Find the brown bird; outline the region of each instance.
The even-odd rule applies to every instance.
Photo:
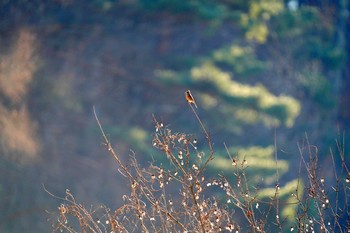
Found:
[[[193,105],[197,108],[196,102],[195,102],[194,98],[191,93],[190,90],[187,90],[185,93],[185,95],[186,99],[189,104],[195,104]]]

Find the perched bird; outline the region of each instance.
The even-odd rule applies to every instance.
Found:
[[[186,99],[189,104],[195,104],[193,105],[197,108],[196,102],[195,102],[194,98],[191,93],[190,90],[187,90],[185,93],[185,95]]]

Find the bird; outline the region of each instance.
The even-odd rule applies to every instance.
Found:
[[[194,99],[194,98],[191,93],[190,90],[187,90],[185,93],[185,95],[186,99],[189,104],[194,104],[195,107],[198,108]]]

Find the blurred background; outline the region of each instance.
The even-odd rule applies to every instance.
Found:
[[[350,96],[350,4],[348,0],[190,0],[51,0],[1,0],[0,5],[0,232],[49,232],[55,218],[52,214],[61,202],[45,192],[44,187],[56,195],[64,197],[66,188],[72,191],[79,201],[87,206],[104,204],[113,209],[121,204],[123,194],[128,193],[128,187],[116,170],[116,166],[106,151],[93,114],[93,105],[113,145],[126,162],[133,149],[140,163],[146,166],[153,160],[166,165],[166,158],[152,147],[152,135],[155,129],[152,114],[173,130],[195,135],[201,150],[206,151],[205,138],[191,110],[185,101],[184,92],[189,88],[196,99],[199,114],[211,135],[217,157],[208,170],[212,175],[229,170],[224,142],[233,155],[247,157],[253,181],[265,176],[263,183],[267,187],[273,187],[275,170],[274,154],[275,128],[282,185],[295,181],[300,159],[298,145],[307,137],[311,145],[317,146],[321,172],[326,177],[330,174],[331,152],[337,154],[335,139],[345,141],[346,158],[349,162]]]

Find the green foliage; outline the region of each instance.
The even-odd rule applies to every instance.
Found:
[[[334,107],[335,105],[335,98],[333,95],[332,89],[332,85],[328,79],[321,74],[319,73],[307,73],[305,74],[301,74],[299,78],[299,81],[301,85],[305,90],[306,94],[307,95],[316,103],[320,106],[325,109],[330,109]]]
[[[253,146],[245,148],[239,147],[233,147],[229,148],[229,151],[233,156],[234,161],[237,163],[237,167],[244,167],[248,166],[250,168],[246,171],[250,178],[250,185],[253,187],[261,183],[266,185],[270,185],[276,182],[276,161],[274,157],[274,147],[270,146],[266,147]],[[229,158],[226,151],[218,151],[218,155],[215,159],[214,162],[209,165],[216,171],[222,171],[228,174],[232,171],[232,162]],[[289,168],[289,163],[285,160],[278,160],[278,171],[280,175],[285,174]]]
[[[189,12],[193,9],[193,5],[192,1],[180,1],[172,0],[168,1],[164,0],[140,0],[138,1],[141,7],[147,10],[159,11],[160,10],[169,10],[176,13],[181,12]]]
[[[251,2],[254,2],[250,0],[245,1],[243,0],[234,1],[220,0],[215,1],[213,0],[194,0],[190,1],[182,0],[137,0],[138,4],[141,8],[145,10],[151,10],[155,12],[160,11],[168,11],[172,13],[188,13],[196,15],[198,18],[206,20],[231,19],[239,12],[244,12],[248,10]]]
[[[276,187],[268,187],[268,186],[276,183],[276,166],[278,167],[278,175],[283,176],[289,169],[288,161],[278,159],[277,165],[274,155],[275,150],[273,146],[263,147],[254,146],[246,148],[236,147],[230,147],[229,150],[230,154],[234,155],[233,158],[238,168],[235,172],[238,173],[241,168],[249,178],[249,187],[254,188],[259,187],[255,198],[259,200],[267,201],[267,202],[274,198],[276,194]],[[298,196],[302,196],[303,190],[301,183],[297,178],[284,184],[278,184],[281,186],[278,191],[278,198],[280,199],[281,207],[281,217],[291,222],[295,220],[297,204],[298,202],[295,195],[291,195],[298,189]],[[219,151],[217,156],[209,166],[215,170],[220,170],[229,177],[235,166],[231,166],[233,162],[223,156],[224,151]],[[269,221],[275,221],[272,217]],[[237,183],[236,179],[233,183]]]
[[[296,197],[300,197],[302,196],[304,191],[303,187],[302,182],[297,179],[290,181],[283,185],[279,190],[278,195],[280,199],[280,202],[283,207],[282,209],[281,207],[281,217],[285,219],[289,222],[292,222],[296,220],[297,214],[296,212],[298,200]],[[266,200],[271,200],[275,194],[276,190],[275,188],[265,188],[261,190],[260,190],[257,196],[259,199]],[[298,192],[298,194],[295,194],[296,189]],[[291,195],[294,194],[296,195]]]
[[[336,42],[336,27],[327,20],[317,8],[309,7],[303,7],[296,11],[284,11],[280,14],[275,16],[271,19],[271,28],[274,32],[270,39],[275,43],[289,44],[288,49],[284,52],[291,53],[293,63],[290,65],[296,74],[295,77],[296,84],[300,86],[306,96],[311,98],[318,106],[327,111],[334,107],[336,102],[334,93],[335,87],[335,82],[334,71],[338,71],[343,64],[345,55],[343,51]]]
[[[73,76],[64,76],[66,77],[59,78],[56,80],[52,90],[51,97],[52,99],[52,97],[59,101],[63,108],[73,112],[79,112],[83,111],[83,105],[82,101],[79,96],[78,97],[75,93],[74,86],[72,86],[72,82]]]
[[[298,184],[298,179],[296,179],[286,183],[282,188],[280,188],[278,193],[279,197],[285,200],[289,199],[291,202],[291,203],[296,202],[297,202],[296,198],[294,197],[291,199],[290,200],[291,193],[294,193],[298,188],[299,192],[299,195],[301,195],[303,191],[301,188],[299,191]],[[266,188],[261,190],[260,190],[258,194],[258,198],[263,199],[268,199],[274,196],[276,191],[276,188]]]
[[[252,47],[248,46],[239,46],[238,44],[232,43],[232,44],[219,49],[213,52],[212,60],[216,63],[221,64],[227,65],[231,68],[233,73],[238,76],[247,76],[259,73],[267,68],[267,63],[260,60],[256,58],[255,52]]]
[[[267,24],[268,20],[273,16],[278,14],[283,11],[284,7],[283,5],[283,1],[279,0],[272,0],[264,1],[259,0],[255,1],[251,1],[248,12],[242,12],[241,16],[240,25],[244,28],[246,32],[245,36],[247,40],[254,41],[260,43],[265,43],[269,34],[269,30]]]
[[[233,80],[232,79],[230,73],[221,70],[211,62],[206,62],[198,66],[193,67],[188,74],[184,73],[177,73],[173,71],[158,71],[158,77],[164,82],[169,84],[171,83],[181,85],[192,86],[203,89],[210,89],[216,93],[217,98],[221,99],[227,103],[230,107],[246,107],[266,114],[276,119],[281,123],[289,127],[293,125],[294,120],[299,113],[300,109],[300,104],[293,98],[286,96],[277,97],[273,95],[261,85],[252,86],[239,83]]]
[[[274,17],[271,21],[271,27],[277,37],[281,40],[291,40],[295,43],[289,44],[292,46],[295,59],[302,62],[307,61],[320,61],[326,71],[338,69],[343,63],[345,54],[343,50],[336,45],[334,38],[335,38],[336,28],[324,19],[320,12],[316,8],[304,7],[297,11],[284,11],[279,15]],[[301,54],[304,57],[300,57]]]
[[[254,146],[247,148],[236,147],[232,147],[228,150],[232,152],[230,153],[238,154],[240,158],[244,157],[248,155],[252,158],[271,159],[271,158],[273,155],[274,151],[274,147],[271,145],[272,146],[264,147]]]
[[[123,127],[109,126],[108,128],[109,136],[112,138],[118,138],[122,141],[128,145],[136,145],[132,147],[134,148],[129,148],[127,149],[132,149],[145,154],[151,155],[154,151],[148,146],[150,141],[150,137],[148,133],[142,128],[137,126],[131,127]]]
[[[268,92],[262,85],[253,86],[245,85],[232,80],[230,74],[220,70],[214,65],[210,63],[206,63],[199,67],[196,67],[191,70],[191,75],[194,85],[203,86],[211,86],[219,95],[223,99],[233,106],[248,106],[248,107],[265,113],[268,115],[275,117],[283,124],[288,126],[292,126],[294,119],[299,114],[300,108],[299,103],[292,98],[285,96],[277,97]]]
[[[240,26],[246,31],[246,39],[260,43],[265,43],[269,33],[269,30],[267,24],[268,20],[273,16],[278,14],[284,10],[284,4],[282,0],[270,0],[264,1],[258,0],[236,1],[229,1],[221,0],[217,1],[209,0],[201,1],[197,0],[189,1],[181,1],[173,0],[169,1],[165,0],[139,0],[138,3],[141,9],[155,12],[166,11],[176,14],[185,14],[193,16],[202,20],[206,20],[218,25],[224,22],[224,20],[233,20],[239,22]]]

